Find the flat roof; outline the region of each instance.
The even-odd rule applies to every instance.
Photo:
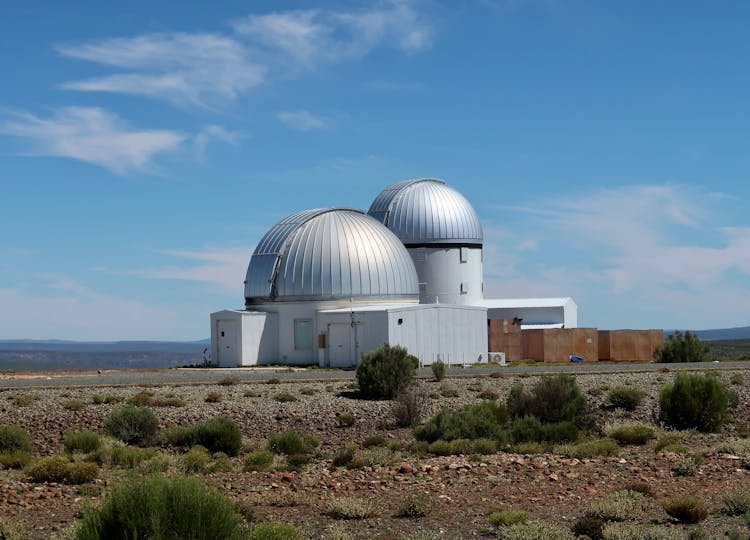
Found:
[[[357,305],[349,307],[320,310],[316,311],[319,313],[339,313],[385,311],[390,310],[404,310],[427,309],[441,308],[479,310],[486,310],[485,306],[477,305],[445,304],[440,303],[422,304],[397,304],[379,304]]]
[[[576,304],[571,297],[550,297],[548,298],[537,298],[491,299],[485,298],[479,301],[477,305],[488,308],[529,308],[552,307],[561,307],[569,303]]]

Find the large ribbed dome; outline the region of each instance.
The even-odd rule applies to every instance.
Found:
[[[483,244],[483,236],[481,224],[475,210],[465,197],[441,180],[433,179],[414,179],[396,183],[388,187],[374,200],[367,213],[387,226],[407,247],[422,244],[443,244],[448,243],[471,244]]]
[[[344,208],[301,210],[274,225],[259,242],[249,263],[245,284],[246,305],[258,304],[276,301],[317,301],[366,298],[391,300],[404,299],[417,299],[419,292],[415,267],[409,254],[397,237],[379,222],[359,210]]]

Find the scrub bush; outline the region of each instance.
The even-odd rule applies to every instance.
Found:
[[[424,396],[416,391],[414,387],[408,387],[399,392],[393,403],[392,410],[397,427],[411,427],[420,421],[423,415],[426,405]]]
[[[362,355],[361,361],[355,372],[360,393],[364,398],[385,399],[393,399],[399,392],[413,383],[419,363],[416,357],[410,355],[405,348],[397,345],[393,347],[386,343],[379,348]]]
[[[0,469],[5,468],[15,469],[24,467],[31,461],[31,457],[30,453],[22,450],[9,450],[0,452]],[[0,539],[2,539],[1,535]]]
[[[128,404],[118,409],[113,410],[108,416],[105,421],[105,428],[109,434],[129,444],[138,444],[143,443],[151,439],[156,435],[158,428],[158,422],[154,413],[150,408],[137,406]]]
[[[611,425],[605,426],[605,434],[616,441],[621,444],[632,444],[641,445],[645,444],[650,440],[656,437],[654,428],[648,424],[637,422],[626,422],[624,423],[616,423]]]
[[[272,452],[265,450],[258,450],[245,457],[243,469],[245,471],[265,471],[270,470],[273,465],[275,458]]]
[[[16,451],[31,452],[32,448],[32,443],[30,438],[24,429],[19,426],[6,424],[0,424],[0,452],[9,452]]]
[[[586,516],[600,519],[604,521],[624,521],[634,519],[643,513],[647,507],[649,498],[645,495],[639,492],[627,490],[618,490],[605,495],[589,505],[584,514]]]
[[[663,502],[663,507],[667,514],[682,523],[694,524],[704,520],[707,516],[707,511],[703,502],[700,498],[690,495],[677,495],[669,498]]]
[[[738,486],[733,489],[723,497],[724,509],[725,513],[732,516],[741,515],[750,512],[750,486]]]
[[[555,525],[534,521],[497,528],[497,538],[501,540],[575,540],[575,537],[570,530]]]
[[[101,441],[99,435],[92,431],[85,429],[75,431],[71,431],[66,434],[64,440],[64,451],[69,454],[78,453],[90,453],[99,449],[101,445]]]
[[[231,501],[218,493],[208,489],[199,481],[193,478],[152,476],[130,478],[107,495],[98,507],[87,508],[75,535],[75,540],[124,540],[132,538],[148,538],[154,540],[179,540],[242,539],[244,523]]]
[[[566,421],[557,423],[545,424],[541,423],[535,416],[526,416],[522,418],[518,418],[511,424],[510,431],[511,440],[515,443],[534,442],[547,442],[554,443],[573,442],[578,439],[578,428],[571,422]]]
[[[517,384],[512,388],[507,400],[508,412],[512,418],[521,418],[525,416],[533,416],[537,418],[543,423],[556,423],[566,421],[573,422],[580,426],[585,419],[586,399],[577,384],[574,377],[567,375],[545,376],[527,392],[521,384]]]
[[[202,446],[212,453],[222,452],[230,456],[238,455],[242,442],[242,436],[239,428],[236,423],[227,417],[221,416],[189,426],[171,426],[163,431],[162,438],[163,442],[172,446]]]
[[[448,441],[456,439],[472,439],[487,438],[502,443],[507,439],[504,428],[508,420],[508,415],[505,406],[501,403],[487,401],[482,403],[465,406],[455,410],[444,409],[437,415],[415,429],[415,437],[419,440],[431,442],[441,439]]]
[[[521,510],[501,510],[492,513],[488,518],[489,524],[495,527],[502,527],[528,522],[528,512]]]
[[[601,519],[594,517],[587,517],[585,516],[578,519],[571,528],[572,532],[578,537],[584,536],[592,540],[603,540],[603,534],[602,530],[605,522]]]
[[[717,377],[710,375],[686,373],[677,373],[673,383],[665,386],[659,391],[660,420],[670,427],[677,429],[684,429],[695,428],[702,432],[718,432],[727,419],[728,399],[726,387]]]
[[[304,537],[294,526],[283,523],[268,523],[264,524],[260,524],[252,528],[248,534],[244,538],[244,540],[299,540]]]
[[[634,411],[641,404],[647,393],[639,388],[624,385],[613,388],[608,394],[609,403],[613,408],[626,410],[627,411]]]
[[[198,445],[196,445],[189,451],[181,456],[180,456],[179,460],[181,468],[186,472],[191,473],[199,473],[203,472],[207,469],[208,465],[211,460],[211,456],[206,448]]]
[[[683,540],[684,537],[681,530],[675,530],[675,527],[655,526],[650,526],[628,523],[609,523],[604,525],[602,533],[604,540]]]
[[[441,360],[437,360],[431,364],[431,369],[434,377],[437,382],[441,381],[445,378],[446,372],[446,367],[445,363]]]
[[[702,362],[709,361],[709,350],[708,346],[701,342],[697,335],[689,331],[683,333],[678,330],[673,334],[667,337],[664,344],[655,348],[653,355],[655,361],[661,363]]]
[[[412,494],[410,495],[406,495],[399,503],[394,516],[400,518],[419,518],[425,516],[428,512],[430,505],[430,501],[420,494]]]
[[[349,520],[360,519],[365,519],[373,517],[377,514],[376,508],[374,502],[368,499],[359,499],[352,497],[333,499],[328,505],[327,514],[336,519],[345,519]]]
[[[605,457],[616,456],[619,454],[620,448],[614,440],[605,438],[581,443],[573,445],[568,445],[562,448],[562,453],[570,457],[574,457],[579,459],[595,457]]]
[[[48,456],[37,460],[27,467],[24,472],[35,482],[50,482],[74,484],[81,484],[93,481],[98,475],[98,468],[96,464],[83,462],[70,462],[65,456]]]

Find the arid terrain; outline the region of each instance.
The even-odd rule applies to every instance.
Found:
[[[656,439],[642,446],[622,445],[618,456],[577,459],[562,452],[523,454],[502,451],[488,455],[437,456],[414,451],[413,429],[395,427],[392,402],[357,399],[353,382],[280,381],[186,386],[108,387],[58,389],[7,389],[0,392],[0,424],[22,425],[33,439],[35,457],[61,453],[65,432],[86,427],[103,435],[105,417],[122,403],[106,403],[147,390],[158,398],[182,398],[184,406],[153,406],[161,428],[194,423],[224,414],[240,425],[244,440],[242,452],[220,471],[194,474],[246,508],[256,522],[279,521],[295,524],[307,538],[476,538],[495,535],[487,516],[499,509],[527,510],[531,519],[570,527],[590,505],[614,490],[638,483],[647,485],[652,493],[646,511],[629,519],[635,523],[667,525],[686,537],[693,527],[673,522],[660,506],[663,499],[676,494],[695,494],[703,499],[710,513],[700,526],[709,538],[723,538],[736,527],[746,539],[749,535],[743,519],[722,514],[722,496],[735,486],[750,485],[750,442],[745,438],[750,420],[750,373],[722,370],[717,376],[739,394],[739,405],[732,410],[732,419],[719,434],[680,431],[676,437],[686,449],[681,452],[655,451]],[[114,485],[129,474],[145,474],[143,468],[102,467],[95,482],[80,486],[52,483],[34,483],[19,469],[0,470],[0,517],[25,527],[29,538],[48,539],[64,533],[86,505],[95,504]],[[579,374],[577,378],[594,423],[587,437],[599,437],[606,423],[631,420],[654,422],[659,388],[672,381],[674,369],[653,373]],[[452,408],[494,397],[504,401],[515,382],[530,388],[539,379],[535,376],[495,374],[478,377],[453,377],[451,369],[445,381],[419,380],[417,389],[424,397],[426,418],[444,407]],[[251,452],[265,446],[267,435],[288,430],[311,435],[320,442],[310,463],[297,470],[243,471],[244,458]],[[625,383],[646,390],[647,397],[633,413],[607,407],[607,390]],[[351,444],[378,448],[376,464],[353,468],[333,466],[335,454]],[[370,500],[375,516],[363,519],[338,520],[328,512],[331,500]],[[424,517],[395,517],[406,498],[413,496],[423,502]],[[183,470],[179,449],[159,448],[170,473]],[[378,444],[372,437],[380,436],[386,440]]]

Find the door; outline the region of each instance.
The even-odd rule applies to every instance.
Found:
[[[353,348],[352,344],[353,340],[353,328],[351,324],[345,323],[340,324],[329,324],[328,328],[329,350],[329,363],[330,367],[351,367],[356,364],[353,352]]]
[[[218,340],[218,366],[238,366],[240,362],[238,346],[238,342],[239,320],[223,319],[217,322],[218,326],[217,330]]]

